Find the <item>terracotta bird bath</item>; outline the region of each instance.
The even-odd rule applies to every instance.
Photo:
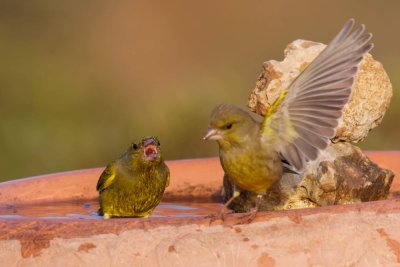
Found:
[[[23,179],[0,184],[0,266],[354,266],[400,266],[400,151],[387,151],[366,153],[371,159],[382,167],[392,169],[396,173],[388,200],[343,205],[281,211],[259,212],[253,223],[238,225],[240,214],[229,214],[225,221],[217,220],[211,223],[206,215],[219,208],[223,172],[216,158],[168,161],[171,172],[171,183],[166,192],[159,212],[147,219],[134,218],[105,220],[94,214],[97,193],[94,187],[103,168],[73,171]],[[85,215],[69,210],[71,205],[93,212]],[[183,207],[184,213],[168,213],[168,207]],[[47,206],[53,209],[44,211],[39,208]],[[190,209],[191,203],[198,208]]]

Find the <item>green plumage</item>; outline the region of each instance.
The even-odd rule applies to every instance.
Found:
[[[99,192],[100,212],[105,218],[116,217],[148,217],[160,202],[165,189],[169,184],[170,177],[168,168],[161,155],[160,144],[157,138],[153,137],[147,137],[135,142],[117,159],[109,164],[103,172],[100,177],[96,187]]]
[[[216,133],[207,139],[217,140],[220,148],[219,153],[221,164],[226,174],[234,181],[235,185],[243,189],[260,194],[263,194],[282,174],[281,160],[277,152],[268,148],[262,143],[261,136],[260,122],[254,120],[252,116],[239,108],[229,104],[223,104],[215,108],[210,119],[210,128]]]

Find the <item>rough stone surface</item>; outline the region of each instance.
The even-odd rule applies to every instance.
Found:
[[[343,112],[343,116],[339,123],[334,141],[346,141],[357,142],[363,140],[367,135],[370,130],[380,124],[389,105],[393,93],[390,81],[381,63],[373,59],[371,55],[367,54],[361,64],[353,88],[353,92],[351,97]],[[289,86],[292,81],[302,72],[325,47],[326,45],[310,41],[300,40],[296,40],[287,46],[284,52],[285,56],[284,60],[280,62],[273,60],[268,61],[263,64],[263,70],[256,83],[256,88],[250,93],[248,105],[251,110],[261,115],[265,115],[267,109],[276,99],[281,91]]]
[[[385,199],[387,198],[394,175],[392,171],[381,168],[366,157],[359,148],[348,143],[336,143],[329,146],[320,156],[317,160],[309,163],[306,171],[303,176],[295,174],[289,173],[284,174],[281,180],[276,183],[268,192],[264,197],[259,210],[277,210],[331,205],[355,203],[362,202]],[[244,212],[249,210],[254,207],[256,194],[242,190],[240,196],[231,203],[230,208],[238,212]],[[232,184],[227,177],[224,177],[225,200],[229,199],[232,195]]]
[[[203,218],[184,219],[183,221],[142,219],[80,220],[63,221],[49,220],[0,220],[0,254],[1,266],[154,266],[324,266],[398,266],[400,262],[400,204],[397,199],[360,204],[309,209],[259,213],[252,224],[236,225],[239,215],[229,215],[225,222],[217,221],[211,225]]]

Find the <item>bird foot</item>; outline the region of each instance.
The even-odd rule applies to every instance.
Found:
[[[224,207],[217,213],[213,213],[208,215],[207,218],[211,219],[209,223],[211,224],[215,221],[219,219],[223,221],[225,221],[227,213],[228,214],[234,213],[233,212],[233,211],[228,209],[225,207]]]
[[[250,211],[245,213],[239,217],[239,223],[237,224],[248,224],[252,222],[255,218],[257,214],[258,210],[257,208],[252,208]]]

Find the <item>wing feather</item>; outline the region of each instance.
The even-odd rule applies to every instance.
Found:
[[[115,162],[112,162],[107,166],[101,175],[98,181],[96,188],[97,191],[102,192],[112,184],[116,176],[115,169]]]
[[[365,54],[374,46],[369,42],[373,35],[364,32],[366,27],[362,25],[352,31],[355,20],[350,19],[328,45],[291,84],[280,101],[279,105],[273,105],[274,111],[268,111],[262,126],[263,142],[273,143],[274,147],[291,166],[297,171],[302,171],[307,161],[313,160],[317,158],[321,150],[325,149],[334,135],[344,106],[348,101],[359,65]]]

